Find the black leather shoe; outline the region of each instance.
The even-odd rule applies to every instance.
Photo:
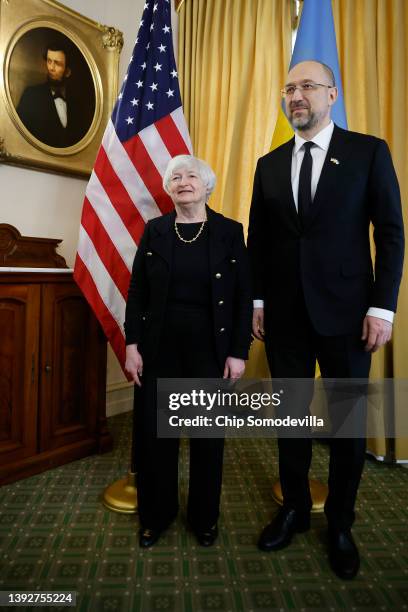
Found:
[[[158,529],[148,528],[141,528],[139,535],[139,545],[143,548],[147,548],[153,546],[159,538],[162,532]]]
[[[329,531],[329,560],[332,569],[339,578],[347,580],[352,579],[357,575],[359,569],[360,563],[359,553],[357,547],[349,530],[337,531]]]
[[[196,530],[194,531],[197,541],[200,545],[205,547],[209,547],[213,545],[218,535],[218,528],[216,523],[214,526],[208,529],[204,530]]]
[[[270,524],[266,526],[262,532],[258,542],[258,546],[260,550],[267,552],[284,548],[289,545],[294,534],[304,532],[310,529],[310,517],[300,517],[296,510],[281,508],[278,513]]]

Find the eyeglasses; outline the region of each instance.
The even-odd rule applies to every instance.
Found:
[[[299,85],[289,85],[285,87],[281,90],[281,94],[283,98],[293,96],[297,88],[302,94],[308,94],[314,91],[319,87],[331,88],[335,86],[318,83],[310,82],[306,82]]]

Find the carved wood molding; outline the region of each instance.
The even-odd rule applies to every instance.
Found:
[[[24,267],[47,268],[68,268],[65,259],[60,255],[56,253],[56,249],[62,240],[56,239],[22,236],[14,226],[0,222],[0,267]]]

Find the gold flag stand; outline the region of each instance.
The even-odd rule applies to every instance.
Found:
[[[137,513],[137,500],[136,477],[136,473],[129,471],[127,476],[114,482],[105,489],[102,500],[104,505],[110,510],[121,513],[128,514],[133,514]]]

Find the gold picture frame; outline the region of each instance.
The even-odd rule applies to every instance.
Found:
[[[118,92],[119,55],[123,46],[123,34],[113,27],[104,26],[66,7],[55,0],[0,0],[0,162],[81,176],[89,176]],[[63,76],[51,73],[50,62],[62,57],[63,61]],[[64,50],[49,51],[59,47]],[[57,105],[56,98],[62,98]]]

